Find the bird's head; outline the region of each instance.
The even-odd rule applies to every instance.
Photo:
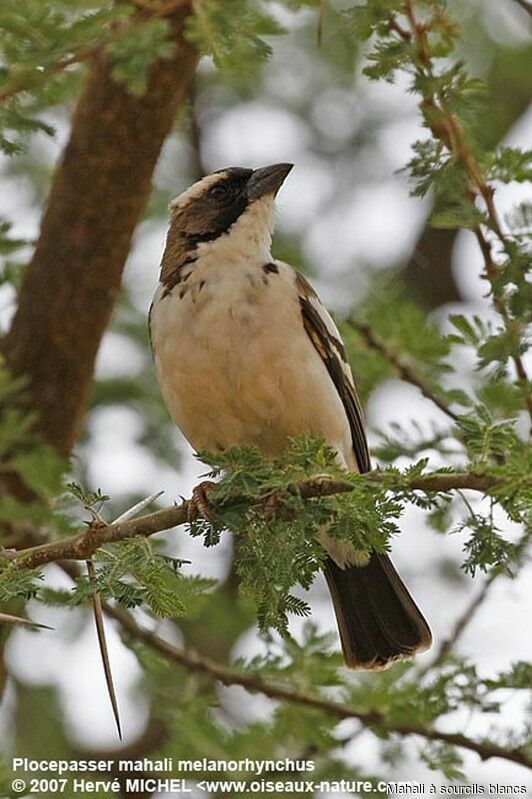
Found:
[[[269,252],[274,221],[274,198],[292,168],[292,164],[280,163],[254,170],[236,167],[226,168],[205,177],[190,187],[170,204],[171,219],[166,248],[161,267],[161,281],[165,281],[185,264],[196,259],[202,252],[212,247],[233,246],[253,255],[253,250]]]

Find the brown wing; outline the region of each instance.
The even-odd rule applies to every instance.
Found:
[[[309,337],[324,363],[344,406],[349,423],[354,451],[359,471],[363,473],[371,470],[371,464],[362,409],[355,390],[343,343],[335,326],[313,288],[301,274],[297,273],[296,281],[299,291],[299,299],[304,327]]]

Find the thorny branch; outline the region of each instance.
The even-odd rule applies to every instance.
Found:
[[[141,641],[173,663],[177,663],[192,672],[207,674],[225,685],[238,685],[254,693],[258,692],[275,700],[284,701],[319,710],[338,719],[357,719],[365,726],[373,730],[391,732],[402,736],[417,735],[428,740],[444,742],[451,745],[461,747],[477,753],[482,760],[493,758],[501,758],[532,769],[532,760],[522,748],[508,748],[485,741],[476,741],[460,733],[443,732],[420,724],[390,724],[383,713],[379,711],[362,711],[348,704],[331,701],[318,695],[292,689],[263,680],[260,676],[239,671],[235,668],[215,661],[192,651],[182,651],[154,633],[140,626],[130,614],[123,610],[106,606],[107,612],[119,622],[123,628],[137,640]]]
[[[170,662],[181,666],[191,672],[206,674],[225,685],[238,685],[254,693],[260,693],[272,699],[315,708],[340,719],[350,718],[359,720],[363,728],[383,730],[403,736],[418,735],[428,740],[440,741],[475,752],[483,761],[497,757],[532,769],[532,758],[520,748],[507,748],[484,741],[476,741],[461,734],[441,732],[425,726],[416,724],[400,725],[391,725],[380,711],[360,711],[350,705],[329,701],[322,697],[272,684],[253,674],[245,674],[235,668],[189,650],[185,651],[174,646],[153,632],[139,625],[131,613],[122,608],[103,602],[102,606],[106,616],[115,620],[130,637],[143,643]],[[474,601],[456,623],[453,638],[457,638],[465,627],[464,618],[476,611],[498,572],[494,572]],[[62,568],[74,580],[79,576],[75,563],[62,563]],[[436,661],[432,660],[426,670],[434,668]],[[441,660],[439,651],[437,661]]]
[[[178,505],[127,521],[108,524],[98,520],[91,522],[86,532],[68,538],[20,550],[4,550],[3,555],[9,559],[11,568],[34,568],[53,562],[68,560],[88,560],[103,545],[139,536],[149,536],[172,528],[187,522],[189,503],[186,501]],[[467,489],[488,493],[500,484],[494,476],[470,472],[433,472],[407,479],[407,486],[413,490],[445,492],[452,490]],[[354,485],[346,480],[321,477],[308,480],[299,484],[291,489],[307,499],[352,491]],[[376,470],[360,478],[388,484],[389,489],[393,489],[394,474]],[[233,501],[238,504],[238,497]]]

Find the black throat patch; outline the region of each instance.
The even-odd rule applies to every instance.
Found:
[[[248,206],[247,184],[253,170],[232,168],[219,172],[220,179],[213,184],[205,186],[205,191],[194,197],[182,207],[178,207],[173,213],[161,265],[160,279],[166,288],[164,297],[183,279],[183,275],[190,273],[184,267],[193,263],[197,255],[196,251],[198,244],[213,241],[226,234]]]

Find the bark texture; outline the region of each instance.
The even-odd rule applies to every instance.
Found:
[[[8,364],[14,374],[28,376],[32,404],[39,413],[40,429],[45,439],[65,456],[70,452],[78,434],[87,403],[96,355],[120,288],[123,269],[130,247],[133,232],[149,195],[152,175],[163,143],[170,130],[177,111],[186,98],[197,60],[197,52],[181,36],[185,12],[180,12],[171,21],[177,51],[171,59],[160,59],[152,65],[145,94],[139,98],[128,93],[124,87],[111,79],[106,55],[100,54],[92,64],[74,114],[70,139],[55,173],[36,249],[21,288],[18,309],[3,345]]]

